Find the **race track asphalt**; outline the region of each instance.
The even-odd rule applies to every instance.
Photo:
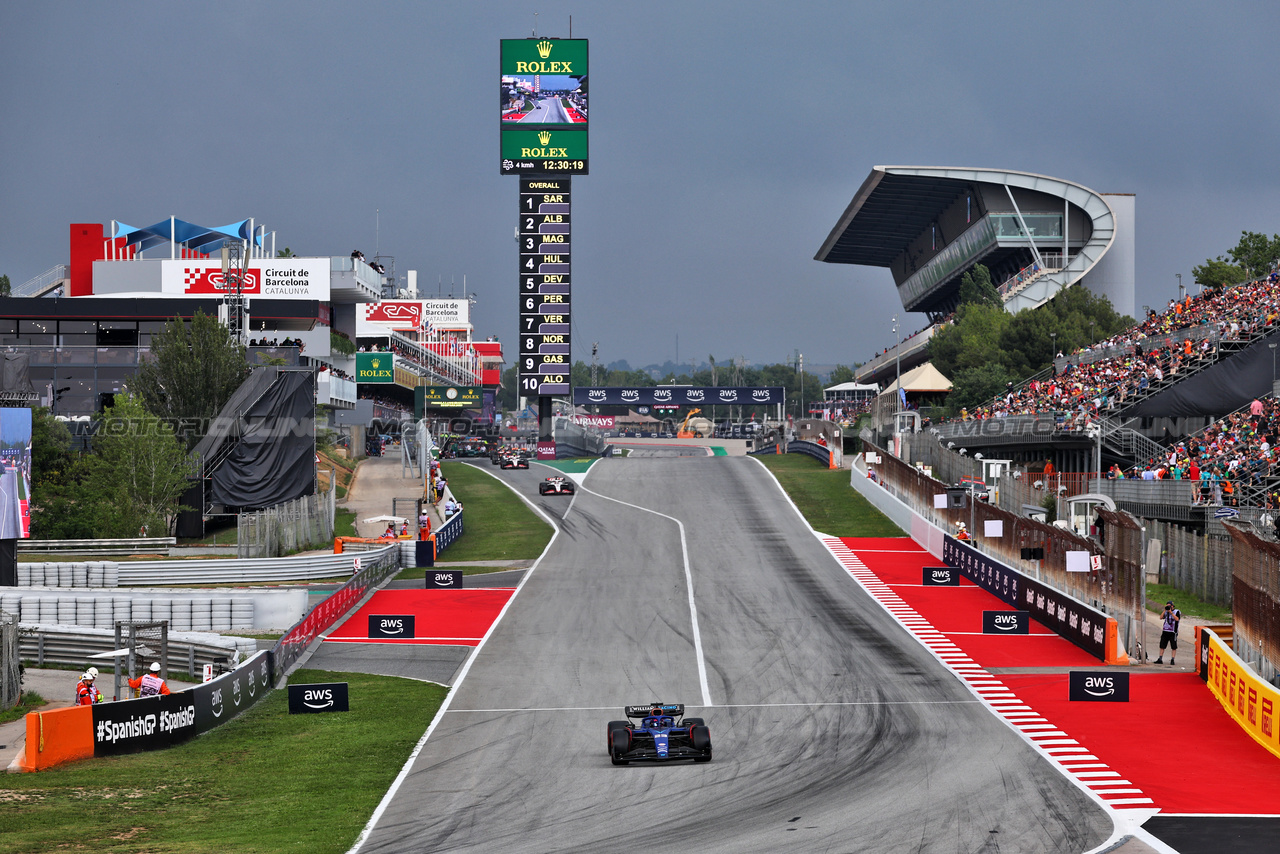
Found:
[[[559,851],[732,852],[777,851],[1082,852],[1103,843],[1112,831],[1112,819],[989,712],[871,600],[811,534],[761,465],[748,457],[653,457],[601,461],[574,498],[536,495],[545,467],[494,473],[557,519],[562,530],[477,655],[433,732],[359,850],[363,852],[538,852]],[[605,751],[606,721],[622,718],[622,706],[653,701],[682,702],[708,722],[716,752],[713,762],[613,767]],[[346,654],[366,660],[398,656],[381,671],[423,678],[441,669],[440,649],[376,647]],[[686,546],[698,631],[695,635],[684,558]],[[701,641],[708,698],[704,694],[696,645]],[[339,667],[335,660],[313,660],[308,666]]]

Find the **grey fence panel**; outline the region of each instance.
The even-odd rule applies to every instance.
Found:
[[[0,610],[0,710],[7,710],[16,706],[20,699],[21,690],[20,665],[20,657],[18,641],[18,615]]]
[[[151,561],[120,564],[119,585],[124,586],[161,586],[173,584],[228,583],[319,579],[346,576],[354,572],[350,555],[336,554],[325,554],[279,558],[190,560],[186,561]],[[395,545],[388,545],[371,553],[378,556],[395,550]]]
[[[322,548],[331,544],[334,532],[334,490],[305,496],[257,511],[238,514],[237,520],[237,535],[238,557],[243,558],[274,557],[305,549]]]
[[[23,625],[18,633],[19,656],[39,666],[54,663],[87,666],[93,661],[88,656],[116,649],[114,629],[95,629],[67,626]],[[256,650],[256,642],[248,638],[223,638],[220,644],[212,635],[192,636],[188,633],[169,631],[169,654],[170,674],[182,672],[195,679],[205,664],[225,664],[237,657],[247,657]],[[98,665],[104,673],[112,668],[112,659],[105,659],[105,665]],[[68,674],[68,691],[70,695],[74,682],[73,674]]]

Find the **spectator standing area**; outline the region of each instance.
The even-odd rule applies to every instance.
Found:
[[[990,707],[1078,783],[1113,809],[1124,811],[1183,854],[1205,851],[1273,851],[1275,834],[1280,828],[1280,761],[1238,728],[1195,673],[1170,673],[1153,666],[1107,669],[1131,672],[1129,703],[1068,701],[1068,673],[1073,670],[1098,670],[1103,664],[1033,621],[1029,635],[983,635],[982,611],[1009,611],[1007,604],[962,577],[958,586],[923,586],[923,569],[940,563],[909,538],[821,538],[859,584]],[[1195,655],[1190,629],[1183,632],[1184,655]],[[1250,847],[1250,840],[1266,839],[1266,847]]]

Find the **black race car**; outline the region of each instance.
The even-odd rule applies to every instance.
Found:
[[[691,759],[697,762],[709,762],[713,756],[709,730],[701,718],[684,717],[684,704],[667,704],[656,702],[644,705],[625,707],[624,713],[629,720],[609,722],[607,728],[607,748],[613,765],[623,765],[635,761],[661,761]],[[629,719],[640,719],[638,726]]]
[[[574,483],[568,478],[561,476],[546,477],[543,482],[539,484],[539,495],[558,494],[565,494],[572,495],[575,491]]]
[[[529,464],[528,459],[522,456],[516,455],[512,455],[503,458],[500,464],[500,469],[529,469]]]

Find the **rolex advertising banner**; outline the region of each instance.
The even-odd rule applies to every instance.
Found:
[[[479,407],[483,404],[482,388],[478,386],[421,386],[415,389],[415,394],[421,394],[421,406],[431,408],[452,408]],[[416,401],[414,411],[420,411]]]
[[[588,40],[558,38],[503,39],[500,44],[500,145],[502,174],[549,173],[567,175],[588,173]]]
[[[394,355],[390,352],[377,352],[373,353],[356,353],[356,380],[358,384],[373,383],[382,383],[389,384],[394,382]]]

